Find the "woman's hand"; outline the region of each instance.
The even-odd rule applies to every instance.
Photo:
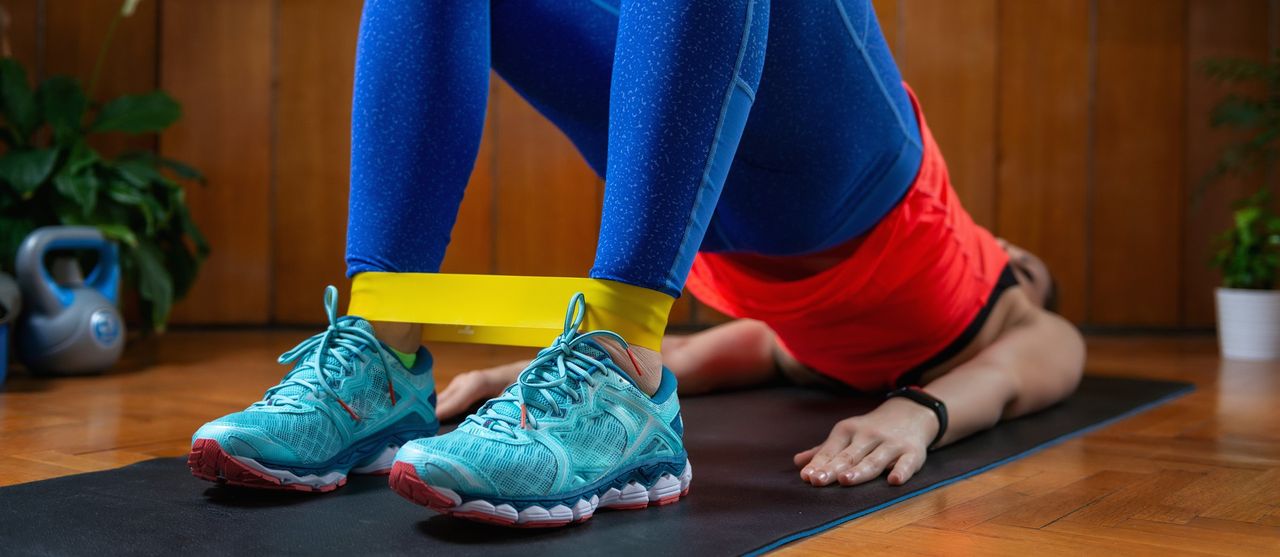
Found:
[[[928,446],[938,431],[937,417],[931,410],[907,399],[893,398],[886,401],[871,413],[846,419],[837,423],[824,443],[795,455],[794,462],[801,469],[800,478],[815,486],[825,486],[837,482],[845,486],[857,485],[879,477],[885,470],[889,470],[888,483],[896,486],[907,482],[924,465]]]
[[[497,396],[509,385],[514,382],[519,373],[528,365],[529,361],[521,361],[486,369],[465,372],[455,377],[439,395],[436,410],[438,419],[445,420],[456,416],[466,411],[478,402]]]

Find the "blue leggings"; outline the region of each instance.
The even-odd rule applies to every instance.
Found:
[[[362,272],[438,272],[477,153],[484,120],[490,67],[567,135],[606,184],[595,263],[589,274],[679,296],[697,250],[785,255],[818,252],[867,232],[905,195],[919,167],[922,152],[919,129],[911,105],[868,0],[781,1],[755,0],[437,0],[421,2],[370,0],[365,5],[357,50],[347,259],[349,276]]]

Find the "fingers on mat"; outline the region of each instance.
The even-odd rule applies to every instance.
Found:
[[[798,453],[793,457],[795,465],[798,467],[803,467],[809,463],[817,453],[821,446],[819,445]]]
[[[836,482],[841,475],[857,465],[882,443],[878,438],[862,437],[855,436],[851,443],[826,465],[827,470],[830,474],[830,483]]]
[[[917,450],[909,450],[899,457],[893,467],[889,475],[888,482],[892,485],[901,485],[910,479],[921,469],[924,462],[924,455]]]
[[[829,474],[825,468],[826,464],[849,444],[851,436],[842,428],[837,426],[825,442],[816,449],[818,449],[809,463],[801,472],[801,478],[811,483],[827,481],[823,474]]]
[[[891,443],[882,443],[856,465],[842,473],[839,478],[840,483],[847,486],[861,484],[877,477],[903,453],[903,449],[899,445]]]

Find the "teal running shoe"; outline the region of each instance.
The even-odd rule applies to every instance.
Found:
[[[279,363],[294,365],[279,384],[267,390],[264,398],[245,409],[205,424],[194,433],[188,463],[193,474],[200,479],[247,487],[325,492],[344,485],[348,473],[388,474],[397,450],[410,440],[435,434],[438,430],[431,354],[420,346],[414,366],[408,370],[388,347],[378,341],[369,322],[357,316],[336,317],[338,290],[329,285],[324,298],[329,327],[280,356]]]
[[[577,294],[571,301],[562,334],[521,372],[516,383],[466,418],[456,430],[437,437],[413,441],[399,449],[389,483],[404,498],[452,516],[508,526],[550,527],[588,520],[598,508],[635,509],[677,502],[688,490],[692,473],[682,441],[683,428],[674,375],[665,367],[658,392],[651,397],[642,392],[593,339],[597,337],[613,338],[626,345],[618,334],[608,331],[577,332],[585,312],[584,296]]]

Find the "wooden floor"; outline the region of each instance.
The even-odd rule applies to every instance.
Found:
[[[921,496],[781,550],[786,554],[1003,555],[1159,554],[1280,555],[1280,365],[1219,361],[1211,338],[1143,339],[1091,338],[1089,365],[1090,374],[1177,379],[1195,382],[1198,391],[1172,403],[1027,458]],[[101,377],[41,381],[21,375],[11,377],[0,397],[0,486],[119,466],[149,458],[185,454],[190,434],[206,420],[243,407],[282,375],[274,359],[303,335],[298,332],[180,332],[132,346],[124,369]],[[523,350],[473,346],[443,346],[436,353],[442,380],[457,372],[518,357]]]

